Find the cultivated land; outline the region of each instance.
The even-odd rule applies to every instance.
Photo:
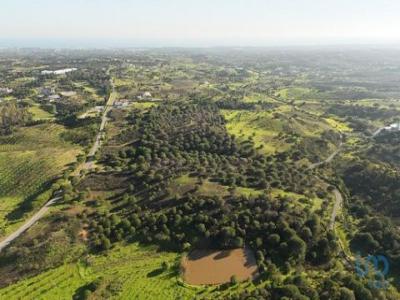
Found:
[[[1,210],[0,215],[1,219],[0,224],[0,236],[4,236],[19,222],[25,217],[24,212],[29,213],[29,206],[33,207],[37,209],[47,201],[51,195],[47,194],[46,190],[50,188],[49,183],[57,177],[67,165],[75,161],[77,156],[80,152],[80,148],[62,140],[60,136],[65,130],[62,126],[54,124],[42,124],[27,128],[22,128],[9,136],[0,137],[0,204]]]
[[[397,122],[400,116],[400,91],[397,84],[400,67],[399,58],[388,50],[383,55],[372,50],[324,51],[268,50],[264,49],[163,50],[84,52],[70,53],[47,51],[13,53],[0,51],[0,87],[7,87],[0,103],[0,238],[13,237],[0,253],[0,298],[19,299],[376,299],[398,299],[400,245],[398,196],[400,189],[398,130],[380,130]],[[357,254],[363,256],[381,254],[389,260],[389,271],[382,282],[387,289],[376,288],[377,273],[361,275],[356,270]],[[42,74],[41,70],[73,68],[77,70],[64,74]],[[56,202],[40,210],[57,190],[60,196]],[[32,216],[34,221],[19,229]]]

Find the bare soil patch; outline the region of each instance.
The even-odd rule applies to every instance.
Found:
[[[223,250],[195,250],[182,260],[183,275],[184,281],[190,284],[196,285],[221,284],[229,282],[232,276],[236,276],[239,281],[246,280],[250,278],[255,278],[258,274],[256,262],[253,252],[249,248],[241,249]]]

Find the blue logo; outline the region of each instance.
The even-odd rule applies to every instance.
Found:
[[[356,272],[359,277],[364,278],[369,278],[369,286],[373,288],[380,289],[386,289],[389,284],[385,277],[389,271],[389,261],[385,256],[381,255],[369,255],[363,258],[358,254],[356,257],[355,266]]]

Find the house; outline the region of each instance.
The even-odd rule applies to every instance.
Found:
[[[64,97],[71,97],[76,95],[77,93],[73,91],[62,91],[64,92],[60,92],[60,95]]]
[[[393,132],[394,131],[400,131],[400,120],[399,122],[391,124],[391,125],[385,127],[384,129],[387,131]]]
[[[116,100],[113,104],[114,107],[119,108],[123,108],[129,106],[129,105],[131,102],[131,100],[127,99],[118,99],[120,100]]]
[[[150,92],[146,91],[147,92],[144,92],[142,96],[143,96],[144,99],[147,99],[152,98],[152,94]]]
[[[48,96],[49,102],[53,102],[59,100],[61,98],[60,95],[56,94],[54,95],[52,95]]]
[[[40,93],[44,95],[44,96],[48,96],[56,94],[55,93],[55,89],[54,87],[48,88],[50,87],[45,87],[41,89]]]
[[[13,91],[13,89],[9,88],[5,87],[7,88],[0,88],[0,94],[11,94]]]

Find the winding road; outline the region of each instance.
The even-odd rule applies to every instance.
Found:
[[[334,230],[337,214],[340,210],[342,206],[343,202],[343,196],[339,190],[335,187],[333,191],[334,197],[335,197],[335,201],[331,215],[330,219],[329,228],[330,230]],[[343,143],[343,136],[341,135],[341,141],[337,149],[330,155],[324,160],[320,162],[311,164],[307,169],[307,170],[311,170],[316,168],[322,165],[330,163],[339,153],[342,149]],[[322,180],[327,183],[330,184],[330,183],[323,179]]]
[[[343,143],[341,142],[338,147],[336,151],[331,154],[328,158],[323,161],[311,164],[307,169],[307,170],[311,170],[322,165],[330,163],[337,155],[341,150]]]
[[[52,205],[62,198],[61,196],[56,196],[48,201],[47,203],[20,227],[15,231],[0,242],[0,252],[27,230],[34,225],[37,221],[43,217]],[[88,154],[88,159],[85,163],[84,169],[90,169],[94,167],[94,163],[93,158],[96,153],[101,145],[101,140],[103,136],[105,126],[107,122],[107,115],[113,105],[114,99],[113,95],[115,91],[114,83],[111,80],[112,91],[108,99],[104,110],[102,115],[102,119],[96,139]]]

